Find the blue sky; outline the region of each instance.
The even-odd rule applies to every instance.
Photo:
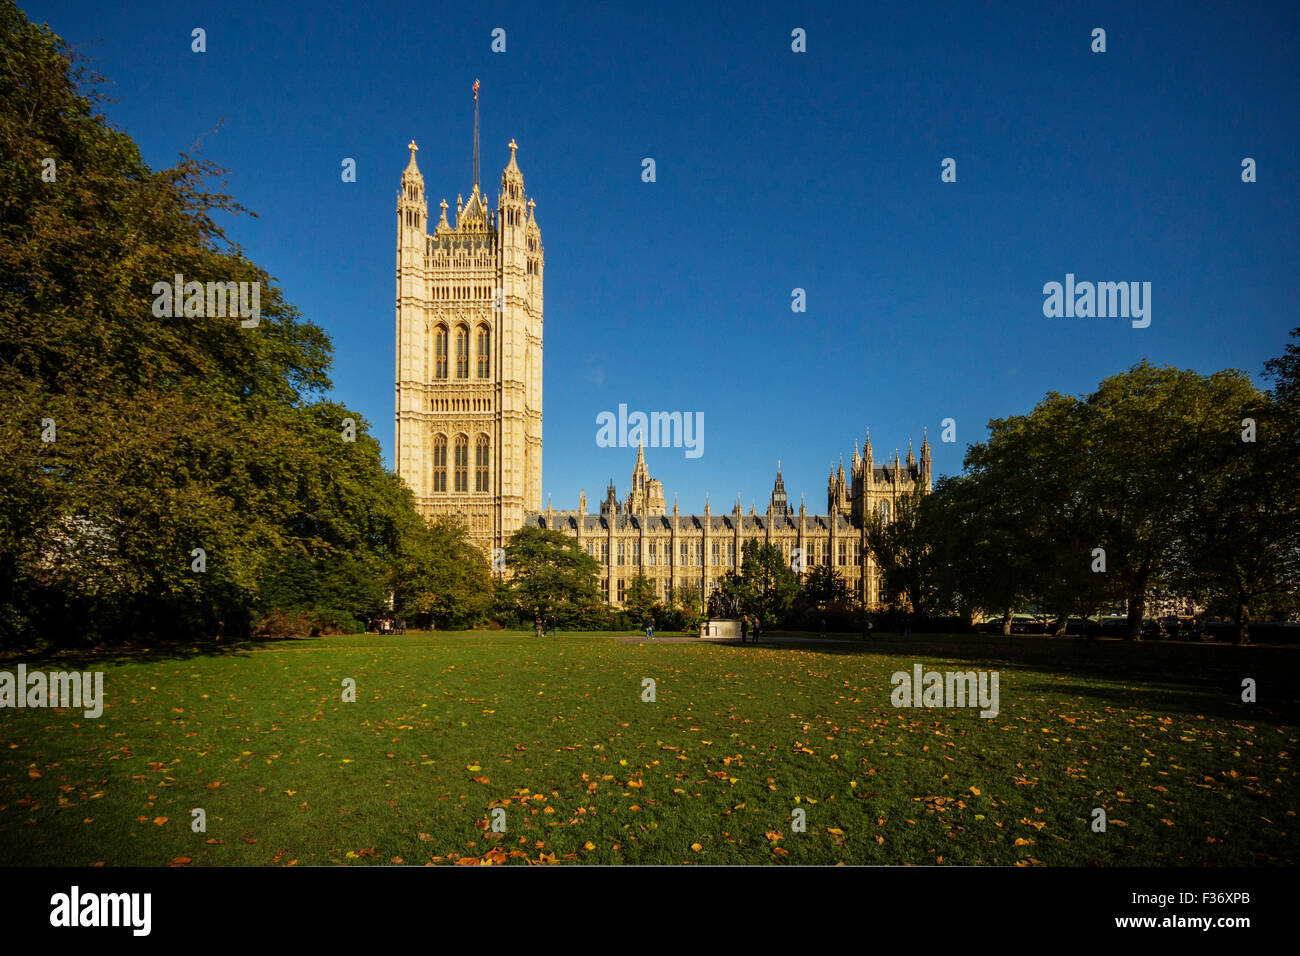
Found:
[[[228,191],[260,217],[230,220],[227,231],[335,341],[334,396],[369,419],[392,462],[395,194],[413,137],[431,204],[471,191],[473,79],[482,81],[482,179],[493,199],[512,136],[546,246],[544,488],[558,507],[575,507],[580,487],[596,500],[612,475],[625,495],[636,450],[597,448],[595,416],[609,409],[704,413],[704,455],[689,460],[681,449],[650,450],[649,467],[686,511],[766,503],[778,458],[791,496],[823,511],[826,473],[870,429],[878,460],[930,429],[936,473],[953,473],[990,418],[1028,411],[1048,390],[1080,393],[1141,359],[1209,372],[1235,366],[1256,377],[1296,325],[1300,246],[1297,184],[1300,5],[1276,4],[989,3],[732,5],[287,3],[24,2],[23,9],[91,57],[110,81],[107,114],[159,168],[202,141],[202,155],[229,169]],[[1042,286],[1070,274],[1091,281],[1150,281],[1151,327],[1135,330],[1126,319],[1044,318]],[[934,441],[945,417],[957,420],[957,444]],[[939,181],[944,157],[957,159],[957,183]],[[1092,28],[1106,29],[1107,53],[1090,52]],[[1257,160],[1258,182],[1241,182],[1242,158]],[[190,52],[193,28],[207,30],[207,53]],[[656,159],[657,183],[641,182],[642,158]],[[344,157],[357,159],[357,183],[340,180]],[[493,28],[506,29],[506,53],[490,52]],[[807,313],[791,312],[793,288],[806,289]],[[806,30],[807,53],[791,52],[793,28]]]

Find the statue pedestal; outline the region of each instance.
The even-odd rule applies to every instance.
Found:
[[[720,640],[739,640],[741,636],[740,620],[728,619],[711,619],[701,624],[699,637],[703,639]]]

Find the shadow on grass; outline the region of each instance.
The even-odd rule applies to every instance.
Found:
[[[887,634],[865,639],[833,643],[787,635],[764,636],[762,646],[837,655],[886,655],[927,661],[927,669],[935,669],[934,658],[989,665],[987,669],[1012,668],[1047,675],[1097,681],[1142,683],[1147,691],[1162,694],[1161,704],[1195,713],[1232,714],[1246,720],[1256,719],[1264,708],[1252,712],[1241,700],[1243,678],[1254,678],[1259,696],[1273,718],[1293,720],[1300,715],[1300,647],[1206,643],[1102,640],[1092,647],[1077,638],[1011,637],[980,635],[915,635],[908,638]],[[1083,684],[1053,684],[1053,691],[1071,691],[1098,698],[1111,698],[1132,707],[1132,698],[1121,691]],[[754,645],[734,645],[745,650]]]
[[[289,638],[203,641],[143,646],[48,648],[36,651],[6,650],[0,654],[0,669],[11,670],[21,662],[30,670],[44,668],[66,670],[117,664],[185,660],[197,657],[247,656],[254,651],[273,647],[309,643],[319,638],[291,637]]]

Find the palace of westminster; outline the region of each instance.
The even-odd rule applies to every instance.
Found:
[[[856,443],[847,476],[842,462],[827,480],[827,513],[818,515],[790,507],[779,468],[766,512],[744,514],[738,502],[729,512],[687,515],[667,506],[661,481],[652,479],[640,448],[626,499],[619,502],[612,482],[596,513],[589,513],[584,491],[575,510],[542,509],[543,248],[533,200],[526,197],[513,139],[494,211],[478,184],[478,115],[475,85],[474,182],[467,202],[458,196],[454,226],[449,222],[445,198],[431,235],[427,227],[428,205],[412,141],[397,204],[396,332],[396,470],[413,492],[420,512],[427,518],[451,514],[467,525],[472,541],[490,555],[526,524],[572,534],[601,565],[601,589],[611,603],[620,604],[631,579],[642,572],[666,601],[684,582],[693,582],[707,596],[727,569],[734,568],[745,540],[775,544],[792,566],[834,565],[857,600],[873,606],[879,599],[879,576],[865,543],[866,515],[877,509],[887,520],[896,500],[918,485],[931,489],[931,453],[926,439],[919,462],[911,452],[877,464],[868,438],[860,455]]]

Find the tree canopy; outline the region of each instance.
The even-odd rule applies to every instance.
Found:
[[[270,610],[325,609],[351,616],[380,610],[391,593],[452,621],[474,615],[474,603],[449,605],[468,572],[451,557],[465,552],[446,531],[423,531],[410,492],[387,468],[362,416],[328,399],[332,347],[328,334],[297,312],[268,274],[227,240],[218,220],[244,212],[231,197],[208,187],[218,168],[186,155],[171,169],[156,171],[145,165],[134,142],[97,113],[98,81],[55,34],[28,21],[10,0],[0,0],[0,400],[8,411],[0,430],[0,641],[160,638],[249,633]],[[216,309],[171,317],[156,315],[154,286],[184,281],[257,284],[260,312],[254,325]]]

